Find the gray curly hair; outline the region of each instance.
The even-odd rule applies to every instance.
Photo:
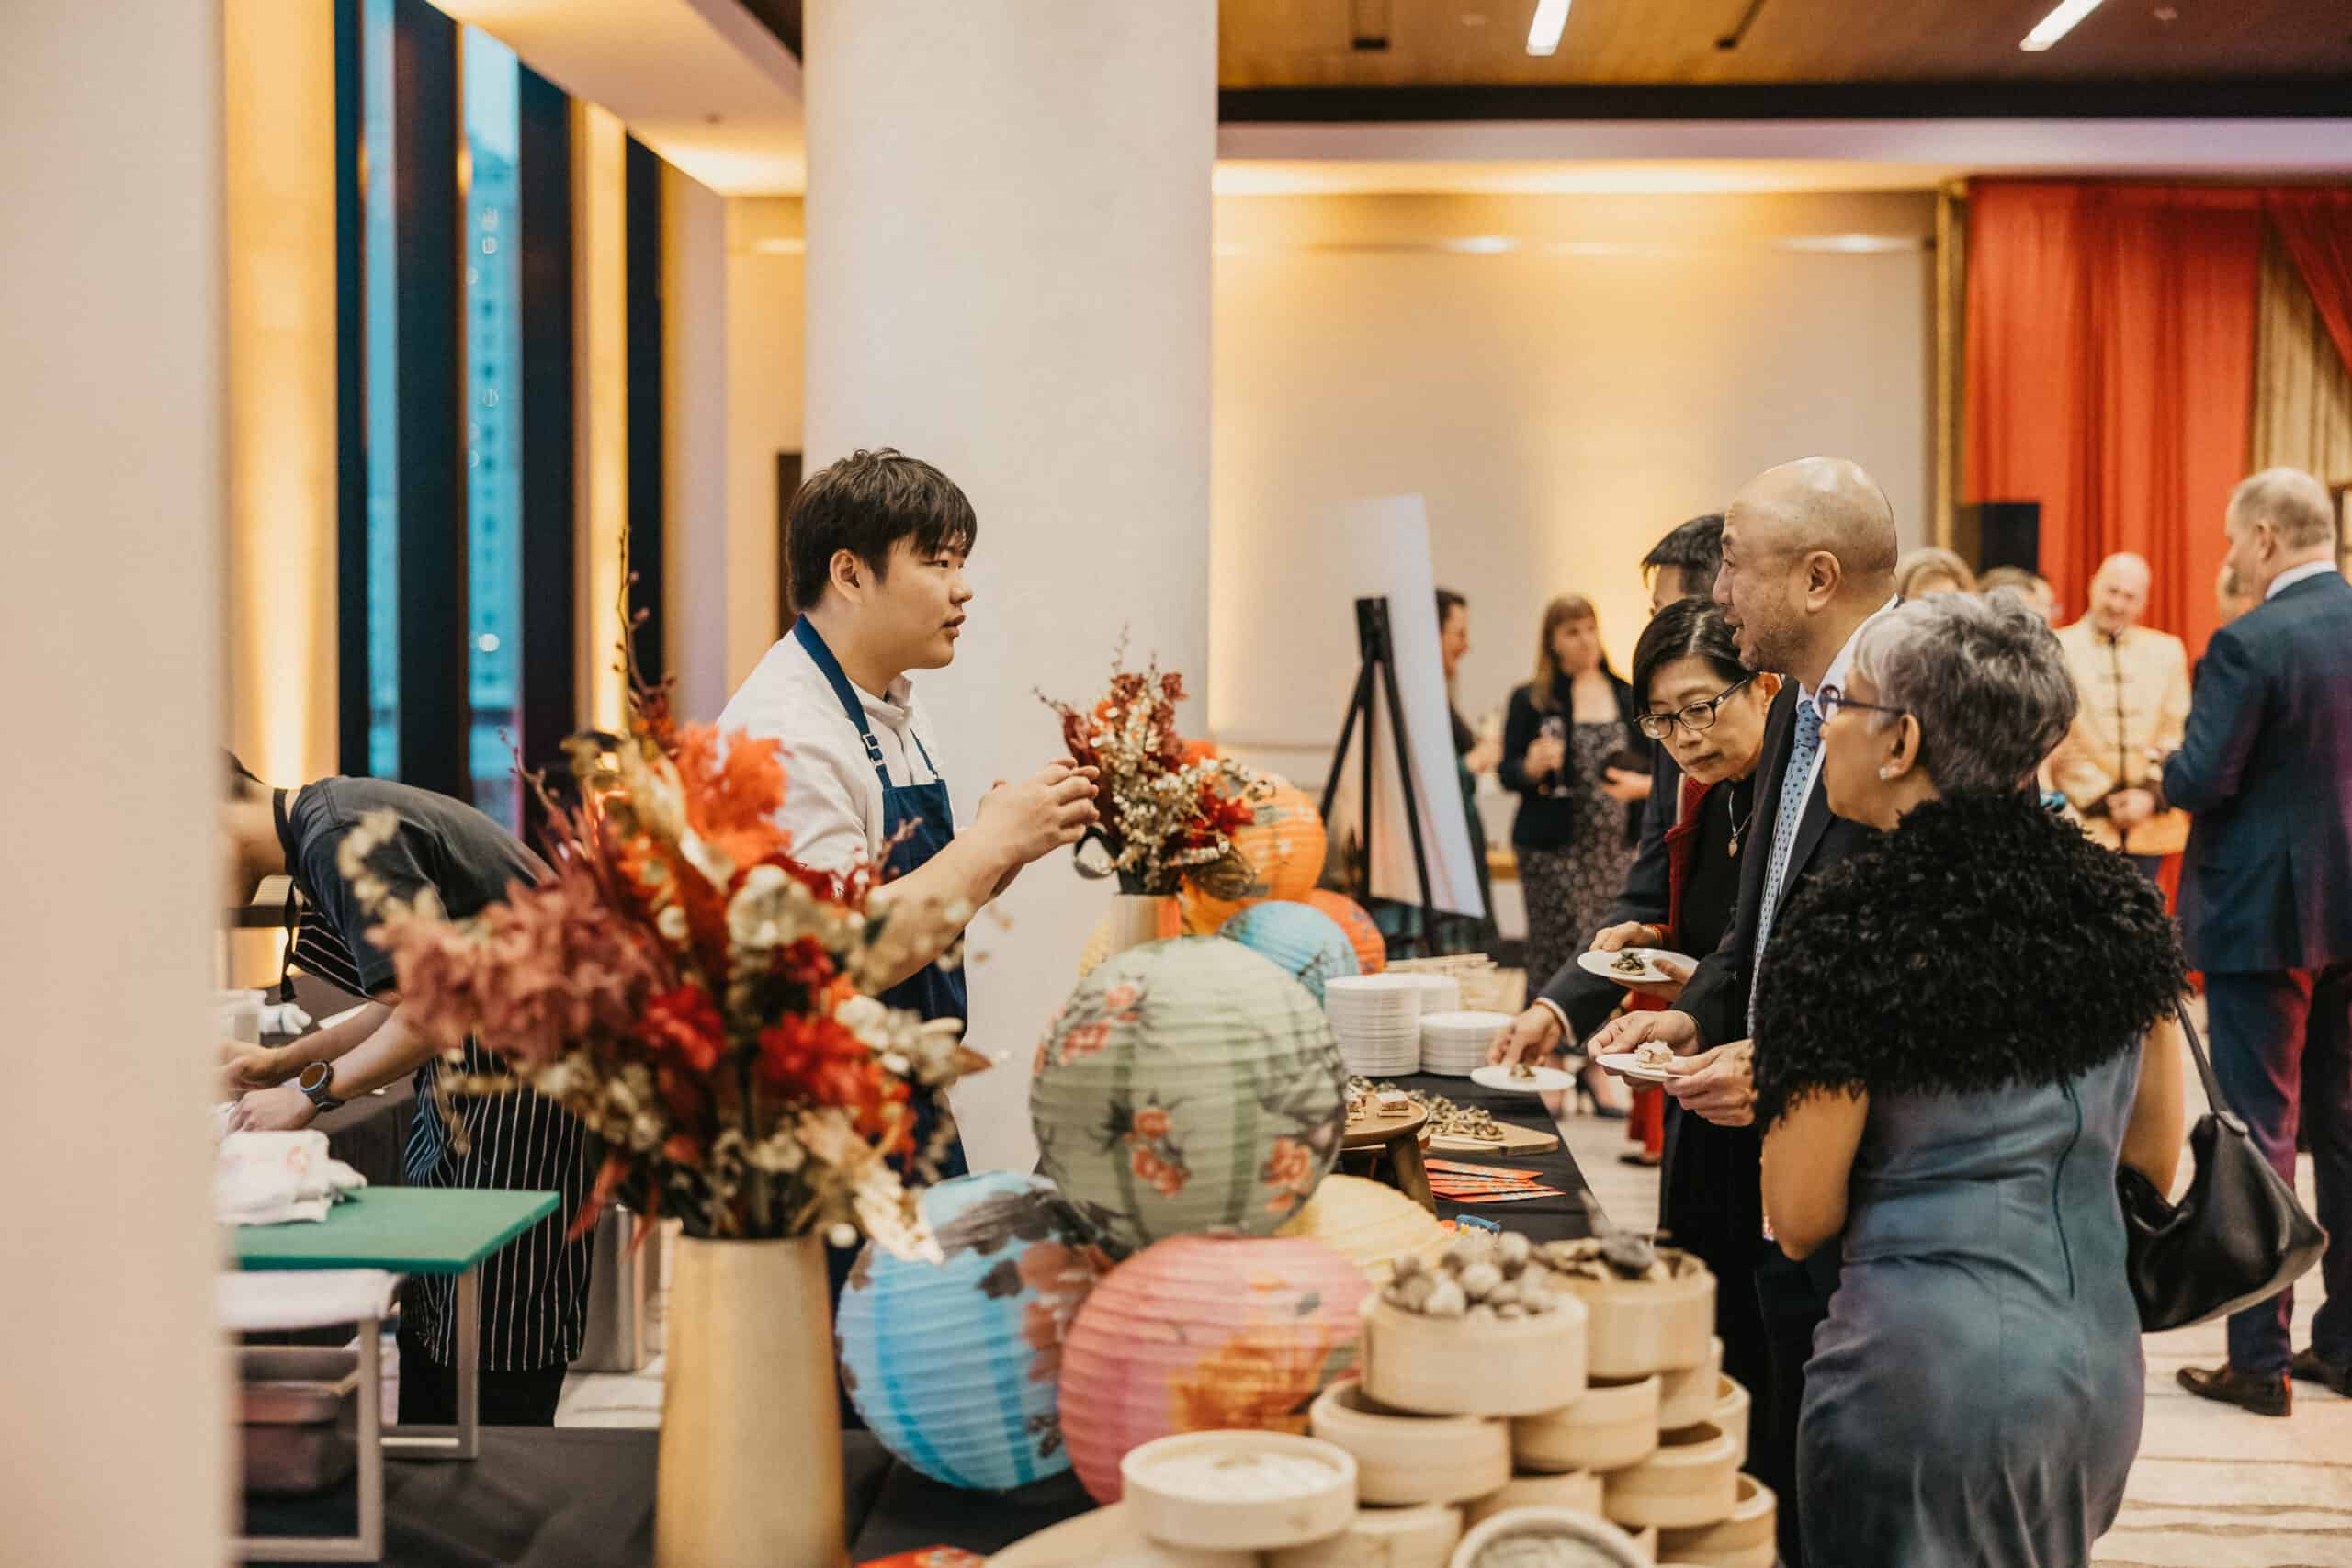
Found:
[[[2077,713],[2077,694],[2061,647],[2041,615],[2016,590],[2003,589],[1985,596],[1942,595],[1904,604],[1867,626],[1856,647],[1853,668],[1877,689],[1879,704],[1909,712],[1921,727],[1921,762],[1944,795],[2018,790],[2066,735]],[[1897,716],[1872,714],[1872,723],[1883,728]]]

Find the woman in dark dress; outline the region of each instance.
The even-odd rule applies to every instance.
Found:
[[[1633,688],[1607,667],[1590,601],[1572,595],[1553,600],[1543,619],[1533,680],[1511,693],[1504,731],[1499,781],[1521,798],[1511,831],[1529,920],[1526,967],[1530,976],[1552,976],[1586,948],[1612,902],[1634,856],[1638,835],[1638,810],[1649,789],[1648,748],[1637,728]]]
[[[1779,678],[1744,669],[1721,607],[1705,599],[1686,599],[1666,605],[1648,624],[1635,651],[1632,678],[1643,731],[1666,746],[1684,775],[1676,826],[1668,830],[1669,909],[1666,925],[1627,924],[1606,929],[1592,943],[1600,951],[1645,945],[1699,956],[1715,949],[1734,917],[1768,715]],[[1755,1128],[1716,1126],[1668,1102],[1660,1194],[1659,1233],[1703,1259],[1717,1277],[1717,1334],[1724,1345],[1724,1371],[1745,1386],[1759,1404],[1769,1397],[1769,1353],[1751,1276],[1765,1247],[1757,1189],[1760,1143]],[[1637,1008],[1670,1005],[1679,984],[1648,987],[1632,1002]]]
[[[1832,811],[1883,830],[1882,839],[1800,888],[1781,917],[1758,987],[1754,1123],[1764,1130],[1762,1196],[1781,1249],[1794,1259],[1835,1245],[1843,1268],[1806,1371],[1796,1467],[1806,1562],[1827,1568],[1902,1563],[1907,1568],[2079,1568],[2117,1517],[2141,1433],[2145,1371],[2115,1179],[2120,1161],[2169,1191],[2181,1146],[2181,1041],[2168,1022],[2185,976],[2177,941],[2158,893],[2128,864],[2039,805],[2028,781],[2075,717],[2075,693],[2055,636],[2020,598],[1945,595],[1905,605],[1862,632],[1846,685],[1821,688],[1823,784]]]

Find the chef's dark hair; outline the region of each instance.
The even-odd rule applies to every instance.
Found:
[[[926,557],[944,551],[967,555],[977,539],[977,518],[965,492],[933,466],[888,447],[857,451],[818,471],[801,485],[787,508],[783,543],[794,610],[805,614],[821,600],[829,585],[831,563],[837,553],[846,548],[878,580],[885,578],[892,549],[901,540],[910,540],[914,553]]]
[[[266,795],[268,786],[247,768],[234,753],[224,750],[221,754],[225,766],[223,799],[232,803],[258,798]]]
[[[1636,705],[1645,710],[1651,704],[1650,688],[1658,671],[1666,665],[1686,658],[1703,659],[1728,685],[1749,673],[1739,659],[1736,640],[1721,605],[1705,597],[1688,597],[1668,604],[1650,620],[1638,641],[1633,661],[1631,682]]]

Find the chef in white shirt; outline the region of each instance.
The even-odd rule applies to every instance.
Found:
[[[935,739],[907,672],[949,665],[972,593],[963,571],[978,525],[962,491],[933,466],[888,448],[854,453],[808,478],[790,502],[783,538],[797,624],[771,648],[720,715],[719,729],[782,742],[787,786],[782,818],[795,859],[820,870],[845,874],[862,863],[886,867],[890,878],[874,892],[877,905],[906,897],[978,908],[1004,889],[1025,864],[1075,842],[1097,820],[1095,771],[1061,758],[1021,783],[1000,783],[981,798],[974,821],[957,831]],[[957,932],[916,953],[881,999],[934,1019],[967,1016],[961,968],[938,962]],[[943,1177],[967,1169],[959,1142],[943,1155]],[[918,1122],[918,1145],[932,1129]]]

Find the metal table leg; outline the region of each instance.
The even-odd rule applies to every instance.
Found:
[[[236,1537],[231,1543],[232,1558],[247,1562],[379,1562],[383,1558],[385,1528],[384,1446],[380,1440],[381,1319],[368,1319],[359,1323],[359,1390],[356,1452],[358,1511],[356,1535],[333,1537]]]
[[[478,1267],[458,1276],[455,1290],[457,1320],[454,1347],[457,1359],[457,1422],[455,1426],[395,1425],[385,1427],[381,1447],[397,1458],[425,1461],[473,1461],[480,1455],[478,1370],[480,1330],[480,1271]]]

